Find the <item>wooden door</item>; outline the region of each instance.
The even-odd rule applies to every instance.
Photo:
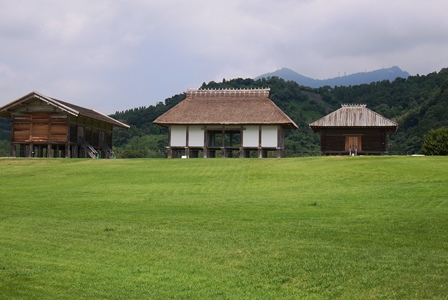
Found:
[[[361,151],[362,149],[362,147],[361,136],[346,136],[345,141],[345,151],[352,152],[352,153]]]

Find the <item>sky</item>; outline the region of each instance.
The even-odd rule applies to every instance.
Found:
[[[33,91],[108,114],[129,109],[154,105],[191,88],[199,88],[203,82],[219,81],[236,78],[251,78],[286,67],[306,76],[321,79],[397,66],[413,75],[437,72],[448,66],[448,1],[442,0],[174,0],[0,0],[0,107]]]

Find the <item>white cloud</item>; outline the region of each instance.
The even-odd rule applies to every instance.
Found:
[[[254,77],[281,67],[288,67],[304,75],[322,79],[343,74],[397,65],[412,74],[424,74],[445,68],[448,49],[448,19],[444,15],[448,8],[448,3],[443,0],[413,1],[397,0],[392,1],[380,0],[246,0],[209,1],[201,0],[168,0],[164,1],[138,0],[95,1],[79,0],[58,1],[52,0],[0,0],[0,88],[0,100],[6,103],[33,89],[108,113],[129,108],[152,104],[192,87],[198,87],[202,82],[240,77]]]

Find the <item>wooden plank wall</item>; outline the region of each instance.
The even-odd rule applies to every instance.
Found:
[[[112,139],[113,129],[112,125],[102,122],[83,117],[70,116],[59,112],[41,112],[18,112],[12,116],[12,153],[17,154],[22,157],[30,157],[36,155],[39,157],[58,157],[62,156],[67,157],[79,157],[81,149],[81,142],[79,138],[83,138],[99,152],[103,151],[105,153],[112,148]]]
[[[23,122],[18,123],[13,121],[13,141],[16,142],[28,142],[30,138],[30,132],[31,124],[29,123],[21,123]]]
[[[63,143],[67,142],[68,134],[67,126],[68,122],[66,118],[58,116],[54,117],[49,113],[33,113],[22,116],[14,116],[12,120],[13,136],[13,142],[18,143]]]
[[[369,152],[386,151],[386,139],[387,135],[384,131],[386,130],[379,128],[369,128],[361,129],[363,128],[355,129],[346,128],[342,129],[326,129],[321,131],[321,149],[323,152],[328,151],[345,151],[346,136],[349,135],[357,136],[357,135],[361,136],[362,152]]]

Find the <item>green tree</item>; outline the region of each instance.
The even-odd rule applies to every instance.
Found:
[[[0,140],[0,157],[6,157],[10,155],[10,142],[6,140]]]
[[[432,130],[425,135],[423,140],[422,149],[423,154],[428,155],[448,155],[448,127],[443,127],[435,130]]]
[[[168,143],[167,138],[168,140],[168,135],[145,135],[143,136],[135,136],[130,139],[127,144],[122,147],[115,147],[114,150],[117,154],[117,158],[139,158],[148,157],[157,158],[166,157],[166,152],[165,147]]]

